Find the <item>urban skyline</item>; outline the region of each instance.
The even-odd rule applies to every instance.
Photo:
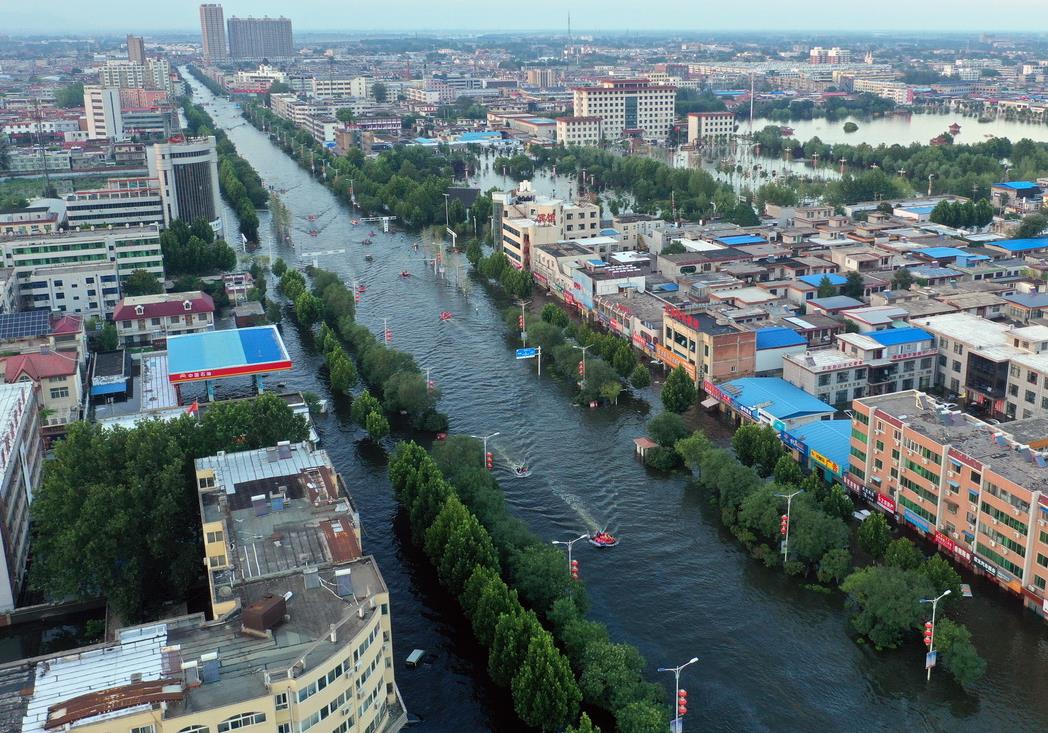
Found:
[[[615,9],[610,13],[605,5],[594,0],[577,1],[567,5],[550,0],[536,0],[522,28],[527,31],[560,30],[567,28],[567,12],[572,13],[572,26],[579,31],[674,31],[681,34],[708,31],[796,32],[923,31],[930,27],[942,32],[1029,32],[1031,28],[1048,24],[1048,6],[1025,8],[1021,18],[998,13],[993,6],[973,0],[958,0],[945,15],[937,5],[915,6],[902,0],[890,0],[876,5],[851,7],[843,18],[837,4],[822,0],[805,0],[787,7],[772,0],[752,0],[746,13],[736,13],[734,8],[682,10],[676,3],[666,0]],[[334,0],[317,0],[291,5],[273,0],[251,3],[229,3],[224,6],[226,16],[289,16],[298,32],[401,31],[493,31],[502,29],[496,18],[480,0],[463,0],[452,13],[420,0],[401,0],[385,7],[387,12],[364,17]],[[142,30],[157,31],[191,31],[198,20],[196,5],[162,5],[145,8],[132,0],[104,0],[93,5],[90,13],[83,12],[84,6],[63,0],[41,7],[7,7],[3,12],[8,33],[23,34]]]

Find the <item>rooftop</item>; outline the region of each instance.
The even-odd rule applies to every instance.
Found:
[[[215,308],[213,300],[210,295],[201,291],[184,292],[125,297],[116,306],[113,316],[113,321],[130,320],[138,318],[180,316],[187,313],[192,314],[214,312]]]
[[[276,326],[269,326],[213,331],[173,336],[167,339],[169,377],[172,383],[263,373],[291,369],[292,363]]]
[[[871,332],[867,334],[872,339],[883,345],[888,346],[919,342],[933,339],[932,334],[915,327],[889,329]]]
[[[842,420],[823,420],[807,423],[790,430],[790,434],[802,441],[808,447],[809,451],[815,451],[827,458],[838,466],[838,473],[848,468],[849,460],[852,422],[849,418]]]
[[[827,279],[833,287],[844,285],[847,281],[846,277],[840,275],[835,273],[826,273],[824,274],[816,274],[800,276],[797,280],[813,287],[819,287],[822,283],[823,279]]]
[[[772,326],[756,329],[756,347],[758,350],[765,349],[782,348],[791,346],[806,345],[807,339],[796,331],[785,327],[777,327]]]
[[[1007,301],[1026,308],[1042,308],[1048,306],[1048,293],[1017,293],[1010,295],[1002,295],[1003,300]]]
[[[832,406],[812,396],[803,390],[777,377],[749,377],[729,381],[717,386],[739,404],[752,409],[759,409],[775,418],[787,420],[810,416],[834,414],[835,410]]]
[[[1042,465],[1036,461],[1034,452],[1022,449],[1023,443],[1011,443],[1002,437],[1009,436],[1009,424],[990,425],[964,413],[942,410],[932,398],[914,389],[881,396],[862,398],[858,402],[880,410],[906,423],[910,428],[942,445],[948,445],[989,466],[994,472],[1032,491],[1048,491],[1048,464]],[[994,436],[1002,436],[1000,441]]]
[[[987,243],[987,247],[993,249],[1000,249],[1009,252],[1017,252],[1038,250],[1048,248],[1048,238],[1024,238],[1020,239],[1015,239],[999,240]]]
[[[841,295],[839,296],[832,296],[824,298],[815,298],[807,301],[808,304],[814,305],[824,310],[841,310],[864,306],[863,302],[851,297]]]

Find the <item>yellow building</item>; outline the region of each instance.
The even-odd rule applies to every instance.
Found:
[[[120,631],[115,641],[32,663],[20,662],[0,666],[0,686],[14,691],[0,705],[9,718],[7,730],[38,733],[71,726],[84,733],[254,733],[395,733],[407,720],[394,679],[388,590],[373,557],[361,555],[359,517],[326,453],[306,444],[283,444],[269,449],[222,454],[196,461],[207,565],[211,587],[213,619],[196,614]]]

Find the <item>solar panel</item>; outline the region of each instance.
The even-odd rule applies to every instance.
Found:
[[[9,340],[40,336],[50,333],[50,312],[46,310],[34,310],[0,315],[0,340]]]

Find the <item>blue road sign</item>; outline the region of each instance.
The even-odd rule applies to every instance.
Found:
[[[535,358],[537,355],[537,348],[533,347],[524,348],[516,349],[516,359],[520,360],[525,359]]]

